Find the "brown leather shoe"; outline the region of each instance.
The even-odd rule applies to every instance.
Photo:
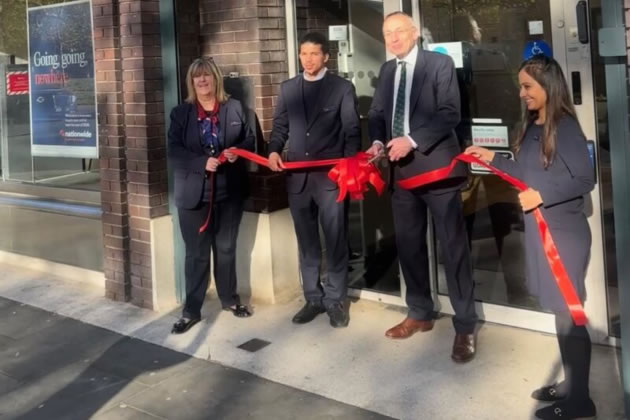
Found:
[[[476,340],[474,334],[456,334],[455,338],[451,357],[454,362],[459,363],[466,363],[470,361],[474,358],[476,351]]]
[[[422,332],[430,331],[434,325],[434,320],[415,320],[411,318],[407,317],[402,322],[386,331],[385,335],[389,338],[396,339],[403,339],[411,337],[415,333],[419,331]]]

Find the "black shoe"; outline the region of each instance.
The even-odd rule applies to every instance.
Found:
[[[553,402],[560,401],[566,398],[566,392],[564,389],[564,382],[543,387],[536,390],[532,392],[531,397],[536,400],[546,402]]]
[[[566,400],[558,402],[544,408],[537,410],[535,414],[538,419],[547,420],[578,420],[596,419],[596,408],[593,402],[590,398],[586,399],[577,399],[577,398],[572,401]]]
[[[304,324],[310,322],[321,313],[325,312],[325,308],[321,305],[307,301],[303,308],[293,317],[292,322],[296,324]]]
[[[237,317],[241,318],[250,317],[252,314],[247,307],[247,306],[239,304],[235,304],[237,305],[224,307],[222,309],[226,311],[230,311]]]
[[[349,320],[349,315],[344,309],[343,305],[339,303],[335,303],[326,308],[326,312],[330,318],[330,325],[335,328],[347,327]]]
[[[200,321],[200,318],[192,318],[181,317],[173,326],[171,332],[173,334],[181,334],[189,330],[193,326]]]

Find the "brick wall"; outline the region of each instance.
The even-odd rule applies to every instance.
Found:
[[[200,56],[200,23],[199,0],[179,0],[175,2],[176,12],[176,27],[178,55],[178,63],[180,76],[180,92],[183,100],[186,96],[186,87],[185,76],[188,68],[192,61]]]
[[[129,301],[139,306],[152,308],[151,238],[150,219],[168,214],[168,197],[164,135],[163,94],[161,64],[159,0],[93,0],[95,58],[99,120],[101,185],[105,255],[104,270],[106,281],[106,296],[114,300]]]
[[[297,0],[296,5],[296,22],[298,39],[308,32],[315,31],[322,33],[328,38],[328,26],[333,25],[348,25],[348,5],[346,0],[335,1],[333,0]],[[338,41],[330,41],[329,45],[330,51],[330,59],[326,66],[330,69],[336,72],[337,68]]]
[[[280,84],[288,78],[288,71],[284,0],[199,0],[200,29],[199,34],[202,55],[211,56],[227,77],[232,73],[238,73],[239,79],[226,79],[226,91],[235,94],[235,85],[244,96],[239,98],[256,113],[259,123],[257,152],[266,156],[266,145],[272,129],[273,115]],[[246,211],[261,212],[271,212],[288,206],[284,184],[284,175],[275,174],[263,168],[256,168],[255,172],[250,173],[250,186],[251,196],[245,204]]]
[[[212,56],[227,76],[231,72],[237,72],[253,86],[253,93],[255,110],[260,122],[263,134],[267,139],[272,127],[272,117],[280,83],[288,78],[286,47],[285,13],[283,0],[200,0],[200,18],[201,54]]]

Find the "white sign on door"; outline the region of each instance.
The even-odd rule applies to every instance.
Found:
[[[456,68],[463,68],[463,51],[462,42],[447,42],[443,43],[432,43],[428,44],[428,49],[431,51],[436,52],[450,56],[453,60]]]
[[[504,149],[509,147],[508,133],[507,126],[487,125],[472,125],[472,141],[473,145],[493,149]],[[472,174],[488,174],[492,172],[480,165],[475,163],[471,163],[470,167]],[[512,152],[504,150],[495,150],[495,152],[503,155],[509,159],[513,159],[513,156]]]
[[[473,145],[485,147],[500,147],[505,148],[509,147],[508,134],[507,126],[474,125],[472,127],[472,141]]]
[[[344,41],[348,39],[348,34],[347,25],[330,25],[329,28],[329,40],[332,41]]]

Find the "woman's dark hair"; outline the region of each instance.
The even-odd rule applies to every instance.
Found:
[[[545,110],[546,114],[541,142],[541,157],[543,165],[546,169],[553,161],[556,148],[556,127],[561,118],[569,115],[577,121],[575,109],[572,102],[564,75],[560,66],[556,60],[542,55],[537,55],[530,58],[521,64],[519,71],[524,71],[538,83],[545,90],[547,98]],[[538,111],[531,111],[523,106],[522,124],[521,133],[514,146],[515,152],[519,152],[527,129],[538,117]]]
[[[325,55],[329,54],[329,47],[328,42],[325,36],[318,32],[309,32],[301,38],[299,43],[299,47],[306,43],[312,43],[316,45],[320,45],[323,54]]]

